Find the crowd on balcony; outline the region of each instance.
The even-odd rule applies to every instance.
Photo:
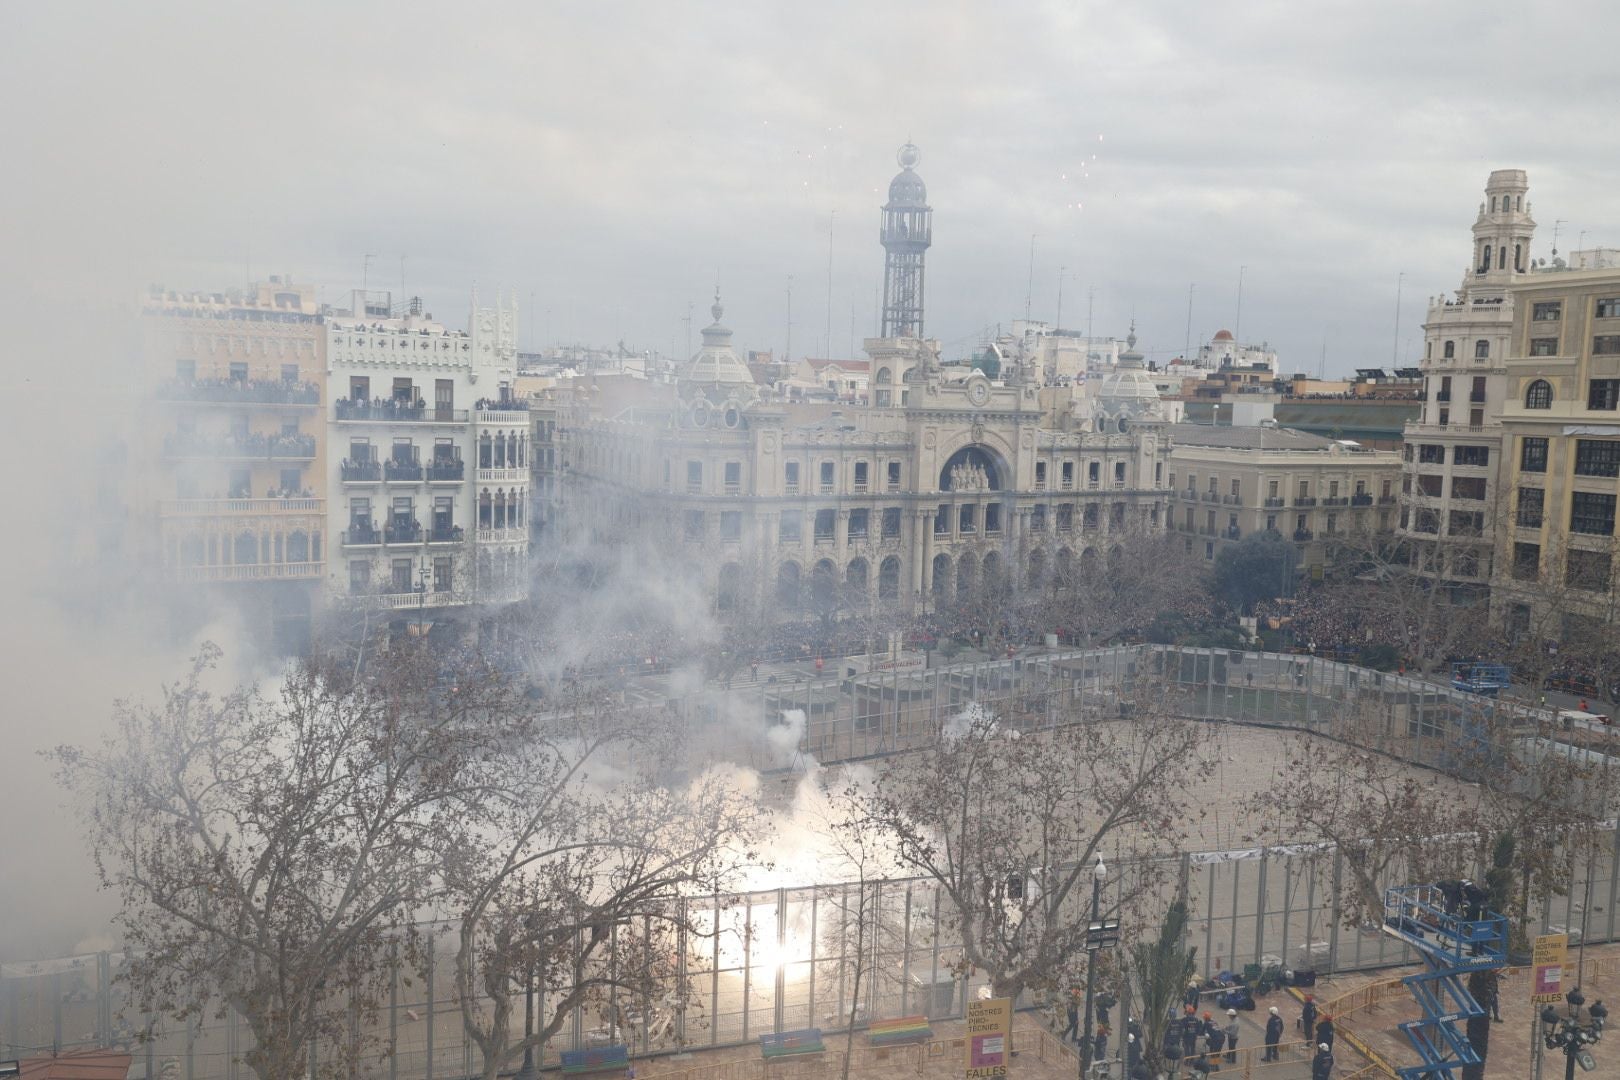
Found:
[[[426,402],[420,396],[413,399],[373,397],[369,402],[363,399],[356,400],[344,397],[335,402],[337,419],[421,420],[427,412]]]
[[[510,398],[504,399],[479,398],[475,404],[475,409],[481,411],[499,411],[528,410],[528,403],[521,399]]]
[[[264,498],[269,499],[291,500],[296,499],[307,499],[315,497],[313,491],[307,487],[297,489],[270,487],[266,492]]]
[[[164,439],[164,453],[174,456],[299,458],[314,457],[316,442],[314,435],[293,432],[264,433],[259,432],[212,434],[193,432],[174,432]]]
[[[237,402],[276,404],[319,404],[320,389],[315,383],[304,381],[215,377],[198,378],[174,378],[161,385],[156,394],[162,400],[214,402],[228,403]]]

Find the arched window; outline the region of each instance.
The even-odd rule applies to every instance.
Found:
[[[492,448],[492,437],[486,432],[479,437],[479,449],[478,468],[491,468]]]
[[[1491,244],[1485,244],[1483,250],[1483,257],[1479,269],[1483,271],[1489,270],[1491,266],[1492,248]]]
[[[1497,210],[1497,198],[1493,195],[1490,200],[1490,212],[1494,214]]]
[[[1485,359],[1489,357],[1489,341],[1486,339],[1479,339],[1475,341],[1474,355],[1475,359]]]
[[[1515,196],[1514,203],[1515,212],[1522,209],[1522,196]]]
[[[1455,357],[1455,341],[1449,340],[1444,342],[1443,353],[1444,358],[1450,359]]]
[[[1514,267],[1516,272],[1523,272],[1522,257],[1522,244],[1514,244]]]
[[[504,431],[496,435],[494,442],[494,468],[503,468],[507,467],[507,440]]]
[[[1526,391],[1525,404],[1526,409],[1550,409],[1552,402],[1552,389],[1548,380],[1538,379],[1530,383]]]
[[[1506,254],[1507,250],[1505,244],[1498,249],[1498,269],[1506,269]]]

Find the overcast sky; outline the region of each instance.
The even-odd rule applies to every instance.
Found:
[[[462,326],[471,287],[518,291],[526,349],[542,339],[685,351],[689,304],[695,341],[718,278],[739,347],[783,348],[792,278],[793,353],[845,353],[872,331],[882,263],[877,210],[906,138],[919,144],[936,226],[928,262],[927,329],[958,356],[988,329],[1024,314],[1034,235],[1033,315],[1056,318],[1061,273],[1064,326],[1122,335],[1133,314],[1150,357],[1179,353],[1187,336],[1189,284],[1194,343],[1224,326],[1279,348],[1286,368],[1339,370],[1391,361],[1398,275],[1405,272],[1401,347],[1415,358],[1424,298],[1457,285],[1469,253],[1469,228],[1490,168],[1528,168],[1543,256],[1556,218],[1567,219],[1560,248],[1620,242],[1613,199],[1600,196],[1619,163],[1612,53],[1620,12],[1612,3],[870,3],[404,5],[285,1],[274,4],[14,4],[0,46],[8,195],[6,260],[24,299],[80,288],[125,298],[147,282],[214,290],[280,271],[319,283],[329,301],[360,284],[369,252],[371,285],[422,294],[439,318]]]

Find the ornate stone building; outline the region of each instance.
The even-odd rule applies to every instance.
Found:
[[[915,148],[907,147],[883,213],[883,237],[889,260],[884,323],[903,332],[864,342],[872,367],[866,403],[789,402],[756,381],[732,344],[718,296],[700,348],[669,385],[622,377],[579,380],[555,389],[535,408],[536,488],[552,493],[566,532],[594,543],[610,543],[640,529],[665,532],[722,611],[752,603],[783,616],[802,610],[920,609],[970,592],[982,578],[1014,574],[1022,584],[1101,558],[1136,535],[1163,529],[1168,446],[1159,398],[1136,357],[1086,395],[1084,386],[1041,387],[1038,373],[1011,364],[991,379],[978,370],[940,363],[938,342],[907,334],[922,327],[921,247],[931,228]]]

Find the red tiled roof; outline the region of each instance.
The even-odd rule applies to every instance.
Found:
[[[34,1057],[21,1059],[18,1080],[126,1080],[132,1060],[132,1054],[102,1050],[84,1050],[66,1053],[53,1057]]]

